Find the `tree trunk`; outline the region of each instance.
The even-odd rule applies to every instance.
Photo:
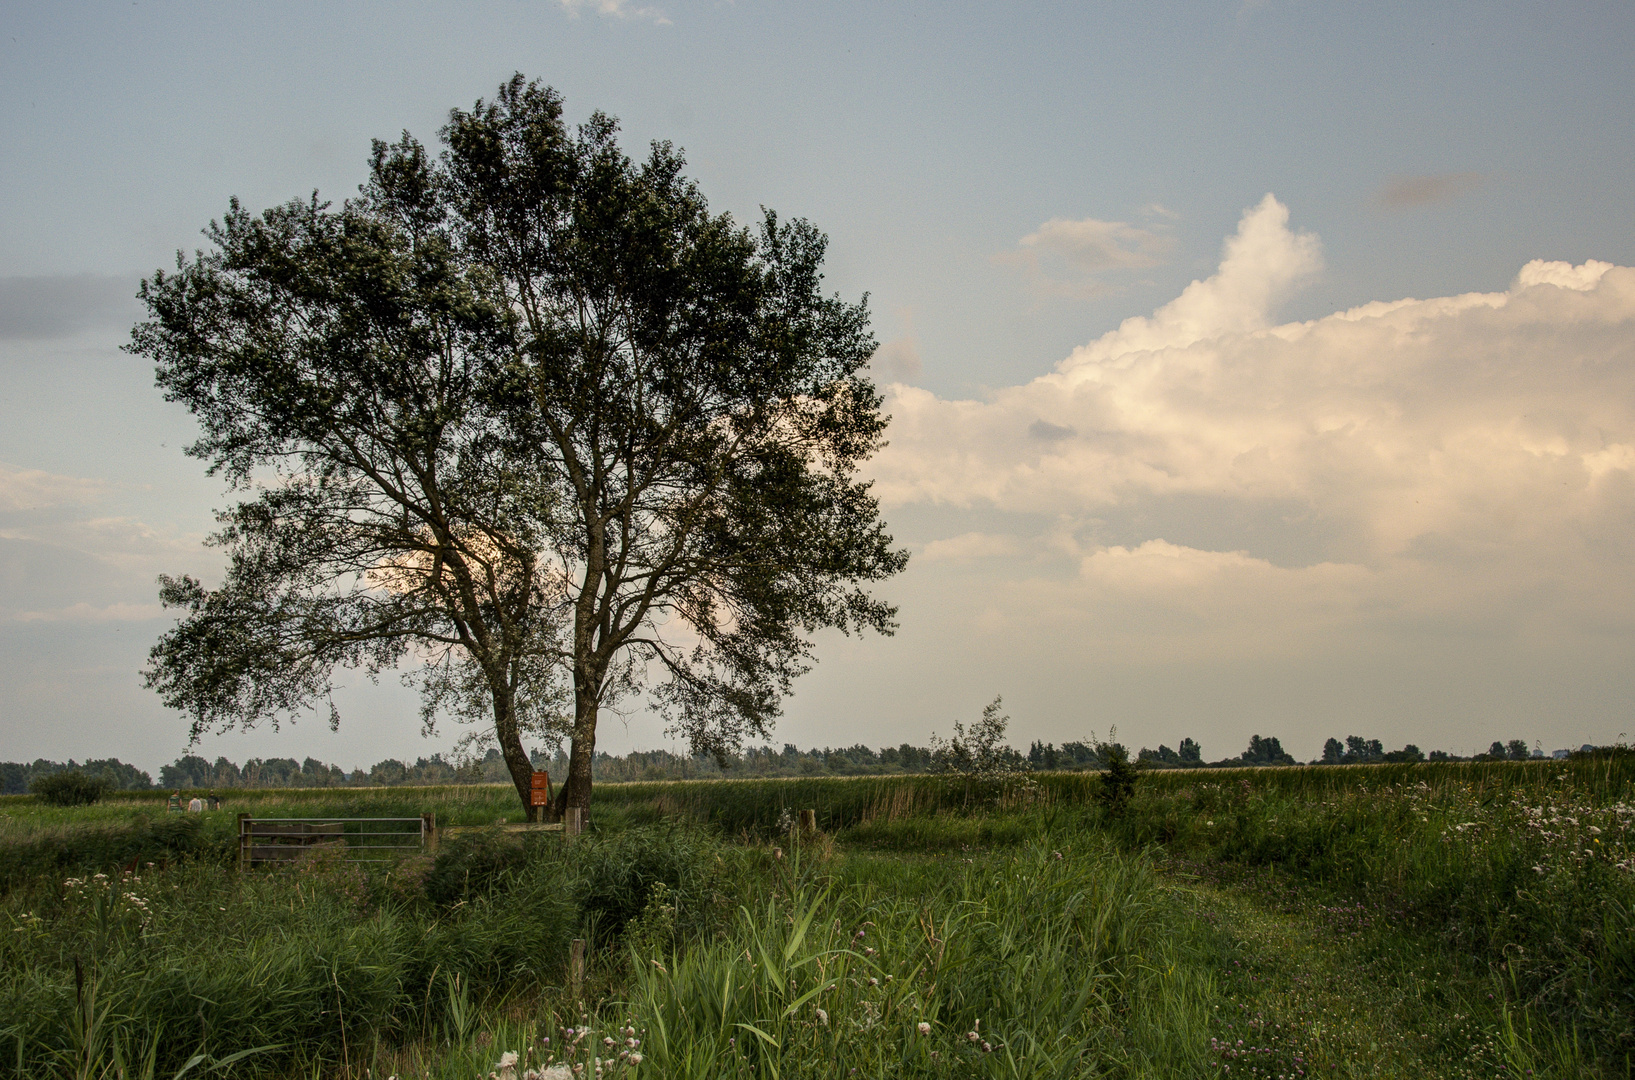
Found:
[[[580,807],[589,813],[592,785],[592,770],[601,683],[600,673],[594,673],[581,668],[575,672],[575,719],[571,743],[568,775],[562,786],[558,804],[554,809],[557,816],[568,807]]]
[[[539,810],[531,805],[532,777],[532,764],[521,742],[512,699],[508,690],[494,692],[494,704],[496,723],[496,735],[502,754],[524,810],[524,821],[535,822],[539,820]]]

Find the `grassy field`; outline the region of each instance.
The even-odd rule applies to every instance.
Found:
[[[435,811],[441,823],[480,825],[521,816],[509,787],[237,792],[218,814],[164,815],[163,796],[125,794],[93,807],[60,811],[0,798],[0,1064],[19,1075],[136,1078],[204,1075],[484,1077],[512,1050],[522,1069],[567,1062],[589,1077],[1039,1076],[1627,1077],[1635,1041],[1635,815],[1630,754],[1575,761],[1150,772],[1122,813],[1100,804],[1094,774],[1041,774],[994,786],[925,777],[602,784],[584,840],[468,835],[431,858],[369,868],[325,861],[242,874],[232,869],[234,816],[406,816]],[[569,941],[592,941],[588,981],[577,998],[566,981]],[[800,808],[817,809],[822,835],[803,844],[779,825]]]

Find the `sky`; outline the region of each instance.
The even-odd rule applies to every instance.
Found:
[[[1614,741],[1635,730],[1635,72],[1635,9],[1627,4],[1209,2],[1003,5],[541,0],[525,3],[127,3],[0,4],[0,760],[116,756],[153,771],[186,750],[187,723],[140,685],[146,652],[173,620],[156,602],[157,574],[220,575],[221,553],[202,545],[226,492],[181,450],[196,433],[186,411],[162,400],[149,362],[125,353],[139,279],[204,243],[199,231],[236,196],[253,209],[311,194],[344,200],[364,177],[369,140],[411,132],[431,144],[450,107],[468,107],[518,70],[558,89],[574,122],[598,109],[619,118],[628,150],[671,139],[714,208],[751,222],[763,206],[812,221],[830,237],[827,285],[871,305],[891,444],[867,466],[894,536],[913,552],[908,570],[878,590],[901,608],[895,637],[824,635],[772,738],[804,746],[922,744],[1002,694],[1013,744],[1116,735],[1132,747],[1197,739],[1214,759],[1270,734],[1302,760],[1346,734],[1470,753],[1515,737],[1546,749]],[[206,737],[194,753],[315,758],[349,767],[448,750],[457,728],[424,740],[408,692],[345,678],[337,732],[320,720]],[[659,720],[634,701],[604,720],[599,746],[614,752],[670,745]]]

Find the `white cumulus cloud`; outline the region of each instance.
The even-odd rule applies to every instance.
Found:
[[[1302,626],[1503,628],[1523,623],[1635,631],[1635,352],[1635,270],[1602,263],[1531,262],[1504,292],[1379,302],[1305,322],[1277,324],[1278,303],[1323,267],[1318,238],[1290,229],[1288,210],[1270,195],[1245,213],[1214,274],[1187,287],[1175,300],[1078,348],[1047,375],[980,400],[948,400],[906,385],[890,388],[891,442],[876,463],[877,491],[888,505],[963,507],[1058,522],[1031,545],[1060,552],[1063,528],[1076,537],[1078,572],[1071,585],[1042,584],[1036,611],[1143,603],[1148,613],[1168,611],[1196,634],[1299,635]],[[954,537],[947,552],[981,546],[968,537]],[[1026,558],[1003,562],[1027,573]]]

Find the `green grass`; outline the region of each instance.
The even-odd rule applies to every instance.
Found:
[[[1149,772],[1126,812],[1113,818],[1096,800],[1093,774],[1049,774],[986,788],[925,777],[666,782],[598,786],[592,835],[579,843],[477,835],[425,860],[372,870],[336,864],[240,874],[229,867],[233,817],[240,809],[268,816],[414,816],[478,825],[520,815],[508,786],[236,792],[221,814],[164,815],[150,795],[64,811],[0,804],[0,1061],[28,1076],[167,1077],[196,1057],[193,1074],[464,1076],[485,1074],[507,1048],[538,1062],[611,1058],[603,1076],[1215,1076],[1503,1076],[1628,1076],[1635,1000],[1635,823],[1629,755],[1572,762]],[[582,1005],[565,984],[567,941],[590,938],[594,957]],[[95,879],[134,845],[171,854],[135,880]],[[813,807],[825,833],[802,850],[779,831],[780,816]]]

